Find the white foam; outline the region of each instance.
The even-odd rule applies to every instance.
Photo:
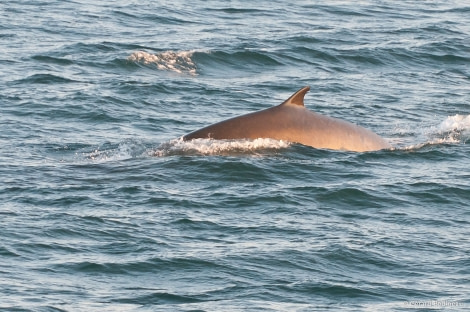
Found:
[[[261,138],[253,140],[224,140],[202,139],[196,139],[188,141],[184,141],[180,138],[163,143],[155,150],[151,154],[159,157],[175,155],[225,155],[248,154],[258,154],[261,152],[269,150],[277,150],[287,148],[292,144],[286,141]]]
[[[448,132],[452,131],[454,132],[469,131],[470,129],[470,115],[461,115],[455,114],[457,115],[447,117],[447,119],[442,122],[439,127],[440,132]]]
[[[423,148],[423,147],[432,145],[451,144],[466,143],[470,138],[470,115],[456,115],[452,116],[449,116],[438,125],[437,126],[407,127],[406,128],[400,127],[397,131],[398,134],[403,135],[403,130],[408,136],[412,136],[414,141],[418,137],[424,137],[426,141],[417,143],[409,144],[405,146],[396,148],[403,150],[413,150]],[[410,140],[410,138],[406,139],[400,138],[394,143],[403,143]]]
[[[167,51],[156,54],[152,54],[142,51],[136,51],[128,57],[128,61],[134,62],[146,65],[152,65],[156,66],[160,70],[172,71],[179,73],[186,73],[192,75],[196,75],[196,66],[192,58],[194,51],[181,51],[177,52],[171,51]]]
[[[438,130],[439,136],[437,139],[443,140],[443,143],[465,143],[470,137],[470,115],[458,115],[449,116],[439,125]]]

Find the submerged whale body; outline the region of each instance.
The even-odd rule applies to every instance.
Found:
[[[226,120],[200,129],[183,136],[184,141],[200,138],[207,138],[219,140],[224,139],[247,139],[268,138],[298,143],[316,148],[362,152],[391,148],[391,145],[382,138],[370,130],[342,120],[318,114],[309,110],[304,107],[304,96],[311,89],[307,86],[298,91],[280,105]]]

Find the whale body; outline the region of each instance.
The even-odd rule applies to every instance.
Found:
[[[362,152],[391,148],[390,144],[372,131],[346,121],[322,115],[309,110],[304,105],[304,96],[311,89],[307,86],[298,91],[280,105],[226,120],[200,129],[183,136],[184,141],[200,138],[207,138],[221,140],[268,138],[298,143],[316,148]]]

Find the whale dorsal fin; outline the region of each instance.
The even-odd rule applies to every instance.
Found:
[[[304,106],[304,97],[306,93],[310,90],[310,86],[306,86],[299,90],[290,97],[284,102],[280,105],[291,105]]]

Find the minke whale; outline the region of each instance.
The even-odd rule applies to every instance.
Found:
[[[184,141],[200,138],[207,138],[221,140],[269,138],[297,143],[321,149],[341,150],[358,152],[373,151],[390,148],[392,147],[388,142],[373,132],[367,129],[346,121],[322,115],[309,110],[304,105],[304,96],[311,88],[307,86],[298,91],[280,105],[222,121],[195,131],[183,136]]]

